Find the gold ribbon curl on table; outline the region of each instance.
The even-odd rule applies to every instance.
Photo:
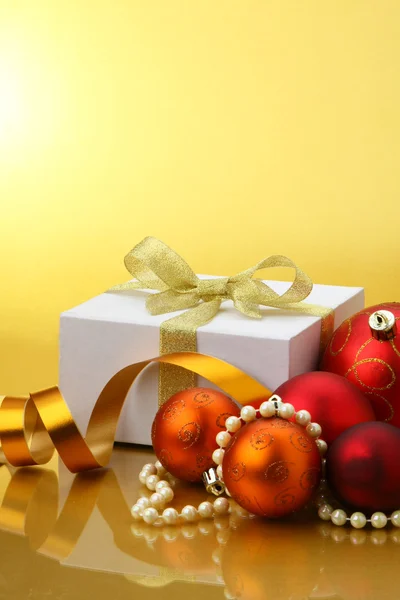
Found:
[[[291,259],[282,255],[273,255],[260,261],[253,266],[231,277],[221,277],[210,279],[200,279],[181,256],[155,237],[146,237],[127,254],[124,260],[126,268],[135,279],[115,286],[108,291],[147,290],[155,290],[159,293],[149,295],[146,300],[146,308],[153,316],[182,310],[186,311],[163,322],[160,327],[160,355],[181,351],[196,352],[197,347],[196,338],[197,329],[211,321],[217,315],[223,301],[232,300],[234,307],[247,317],[261,319],[262,315],[261,307],[284,309],[321,318],[321,351],[325,348],[333,331],[334,321],[333,311],[329,308],[303,302],[312,291],[313,281]],[[175,393],[195,386],[195,374],[167,364],[161,364],[159,379],[159,404],[161,405]],[[253,277],[257,271],[274,267],[286,267],[295,269],[295,279],[287,291],[280,295],[263,281]]]
[[[27,397],[3,396],[0,408],[0,435],[1,449],[7,462],[16,467],[43,464],[48,462],[56,449],[67,468],[74,473],[106,466],[111,456],[116,431],[121,411],[128,393],[137,376],[151,363],[157,363],[178,366],[206,378],[240,403],[244,404],[258,399],[271,397],[272,392],[253,378],[231,364],[216,358],[198,353],[181,352],[167,355],[132,364],[120,370],[107,383],[100,394],[93,409],[86,432],[86,438],[82,436],[58,387],[53,387],[31,394]]]

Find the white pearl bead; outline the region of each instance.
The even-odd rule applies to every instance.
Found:
[[[165,502],[164,498],[161,494],[161,493],[156,492],[151,495],[150,500],[151,505],[156,508],[163,508]]]
[[[396,527],[400,527],[400,510],[397,510],[393,512],[390,518],[391,519],[391,523]]]
[[[319,439],[315,441],[317,445],[321,456],[324,456],[326,453],[328,448],[327,444],[324,440],[320,439]]]
[[[197,511],[195,507],[190,505],[186,505],[182,510],[181,514],[184,519],[189,522],[196,520],[197,516]]]
[[[379,529],[384,528],[387,524],[387,520],[388,520],[385,514],[381,512],[375,512],[371,517],[371,524],[374,528]]]
[[[150,475],[145,471],[142,470],[139,475],[139,480],[144,486],[146,483],[147,477]]]
[[[217,449],[213,452],[212,457],[212,458],[215,464],[220,465],[222,464],[224,455],[224,450],[222,449]]]
[[[163,499],[165,503],[168,503],[172,501],[174,497],[174,493],[172,489],[169,487],[163,487],[159,492]]]
[[[359,512],[356,512],[352,514],[350,518],[350,522],[353,527],[357,529],[361,529],[366,526],[367,521],[366,517],[363,513]]]
[[[149,490],[154,491],[155,491],[156,485],[159,481],[160,480],[158,476],[154,474],[148,476],[146,481],[146,485]]]
[[[207,519],[212,517],[214,511],[213,506],[211,502],[205,501],[200,504],[198,508],[198,512],[201,517]]]
[[[224,497],[220,497],[215,500],[213,506],[215,513],[218,514],[223,515],[228,513],[230,508],[230,504],[228,500]]]
[[[222,482],[223,480],[223,474],[222,465],[218,465],[216,471],[218,477]]]
[[[233,416],[229,416],[225,423],[225,426],[228,431],[229,432],[234,433],[238,431],[241,427],[241,422],[240,418]]]
[[[160,461],[156,461],[155,463],[156,473],[153,474],[158,474],[159,476],[163,476],[166,472],[166,470]]]
[[[262,403],[259,410],[262,417],[267,418],[271,417],[275,415],[275,406],[273,402],[267,401]]]
[[[158,481],[155,488],[156,492],[160,492],[161,490],[162,489],[168,487],[169,489],[170,485],[167,480],[161,480],[159,481]]]
[[[179,516],[177,510],[173,508],[167,508],[163,511],[162,515],[163,519],[164,519],[165,523],[172,525],[176,524],[178,520]]]
[[[289,419],[293,417],[295,411],[294,406],[288,403],[285,403],[280,407],[279,412],[279,416],[284,419]]]
[[[149,498],[145,497],[142,497],[137,500],[136,505],[140,507],[142,511],[147,508],[150,507],[150,502]]]
[[[331,515],[331,519],[332,523],[338,526],[342,526],[345,525],[347,518],[345,511],[340,509],[337,509],[333,511]]]
[[[301,410],[297,412],[296,417],[296,422],[301,425],[304,426],[309,425],[307,424],[311,422],[311,417],[310,413],[306,410]]]
[[[142,467],[142,471],[146,472],[148,475],[157,474],[157,469],[155,465],[151,463],[147,463]]]
[[[309,423],[306,428],[307,433],[312,437],[317,437],[321,435],[322,431],[322,430],[321,426],[317,423]]]
[[[322,520],[327,521],[331,520],[331,515],[333,511],[333,507],[328,504],[324,504],[319,508],[318,513],[319,516]]]
[[[226,431],[222,431],[217,434],[216,439],[217,444],[221,447],[224,448],[228,445],[231,439],[231,438],[230,434]]]
[[[158,511],[155,508],[151,507],[146,509],[145,509],[142,516],[143,516],[143,520],[148,524],[153,524],[157,519],[159,515]]]
[[[242,407],[240,415],[242,420],[246,422],[246,423],[255,420],[256,416],[256,409],[252,406],[247,405],[249,406],[247,406]]]
[[[132,517],[136,520],[140,520],[141,518],[142,513],[142,509],[136,504],[132,506],[131,513]]]

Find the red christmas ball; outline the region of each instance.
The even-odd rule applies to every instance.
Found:
[[[194,388],[177,393],[161,406],[157,413],[152,426],[152,440],[154,451],[158,459],[167,470],[176,477],[188,481],[201,481],[203,472],[215,465],[212,459],[213,451],[217,448],[216,435],[225,428],[226,419],[230,416],[240,416],[240,408],[234,401],[221,392],[207,388]]]
[[[378,422],[371,422],[357,425],[343,433],[329,448],[326,459],[326,474],[331,490],[338,500],[353,508],[371,513],[375,511],[391,511],[400,508],[400,462],[398,458],[400,451],[400,430],[386,423]]]
[[[375,420],[375,415],[370,402],[362,392],[346,379],[338,375],[326,372],[309,372],[295,377],[281,385],[275,392],[285,402],[292,404],[297,412],[303,408],[310,412],[313,421],[319,423],[322,428],[321,438],[330,444],[345,430],[359,423]]]
[[[222,466],[224,482],[230,494],[237,503],[251,513],[270,518],[282,517],[300,509],[310,500],[320,480],[321,470],[321,459],[315,440],[309,436],[304,427],[286,420],[274,417],[266,419],[261,418],[247,424],[233,436],[225,451]]]
[[[400,319],[400,303],[387,303],[366,308],[343,322],[333,335],[322,358],[321,369],[344,376],[367,396],[371,402],[378,420],[388,422],[400,428],[400,329],[397,336],[393,330],[393,339],[376,339],[376,335],[369,323],[370,316],[377,311],[388,311],[393,314],[395,320]]]

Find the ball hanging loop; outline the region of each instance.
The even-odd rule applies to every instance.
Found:
[[[371,314],[369,318],[369,325],[371,332],[372,336],[376,339],[380,341],[385,341],[393,339],[396,335],[397,331],[396,322],[394,314],[390,311],[386,310],[378,310]]]

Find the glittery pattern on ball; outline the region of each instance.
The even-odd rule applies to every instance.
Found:
[[[240,408],[234,401],[221,392],[207,388],[193,388],[174,395],[159,409],[153,423],[152,430],[152,443],[158,459],[167,470],[174,476],[187,481],[201,481],[203,472],[213,466],[212,453],[217,448],[216,435],[225,428],[225,421],[229,416],[240,416]]]
[[[392,302],[366,308],[345,321],[340,326],[334,333],[325,351],[321,365],[322,369],[345,377],[366,394],[373,406],[378,420],[388,422],[400,428],[400,329],[398,321],[400,320],[400,303]],[[398,332],[394,339],[386,341],[380,341],[373,338],[368,322],[370,315],[379,310],[388,310],[394,314],[398,327]]]
[[[278,518],[300,509],[310,500],[320,480],[321,472],[321,461],[319,451],[315,442],[300,425],[274,417],[269,419],[258,419],[246,425],[234,435],[226,449],[222,465],[225,483],[234,500],[251,513],[271,518]]]

